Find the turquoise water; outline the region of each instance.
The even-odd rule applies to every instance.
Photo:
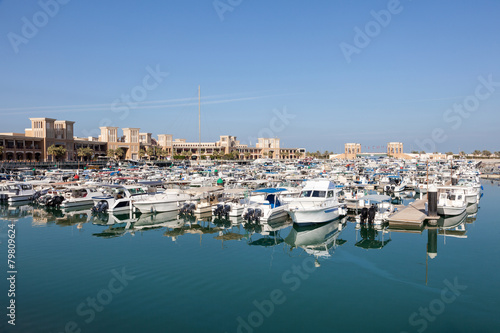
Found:
[[[476,217],[463,217],[464,224],[456,226],[460,221],[439,221],[452,228],[410,232],[390,231],[385,233],[371,229],[358,229],[355,223],[338,221],[318,228],[296,228],[285,222],[274,225],[271,231],[260,225],[246,225],[222,221],[196,223],[172,220],[172,216],[143,217],[133,225],[127,215],[83,223],[87,217],[84,212],[69,219],[62,211],[51,214],[27,206],[13,207],[2,206],[1,237],[2,272],[0,306],[4,312],[0,326],[0,332],[302,332],[324,331],[345,332],[497,332],[500,326],[500,291],[498,287],[500,223],[498,209],[500,187],[485,181],[484,192]],[[7,223],[15,219],[16,239],[16,326],[9,325],[6,308],[9,302],[7,277]],[[112,222],[122,222],[114,225],[99,225]]]

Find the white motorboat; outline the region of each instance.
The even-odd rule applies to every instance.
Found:
[[[250,198],[250,202],[245,208],[242,214],[243,219],[248,220],[268,221],[286,216],[288,214],[286,209],[289,206],[281,201],[280,194],[287,190],[283,188],[265,188],[263,189],[259,189],[252,192],[254,194]]]
[[[8,202],[22,201],[31,200],[36,192],[33,187],[30,183],[18,182],[8,183],[6,185],[8,193],[6,193]]]
[[[92,197],[98,196],[102,196],[105,194],[101,191],[96,190],[98,189],[87,187],[72,187],[63,193],[64,200],[59,207],[64,208],[69,208],[89,205],[93,203]]]
[[[454,186],[443,186],[438,188],[438,193],[437,212],[439,215],[450,216],[460,215],[466,210],[467,204],[465,197],[465,191],[462,187]]]
[[[391,202],[392,198],[386,195],[368,195],[361,198],[358,207],[363,207],[360,214],[356,216],[356,223],[363,223],[368,222],[369,224],[380,225],[386,222],[389,218],[396,210]]]
[[[105,192],[105,196],[96,196],[92,198],[94,204],[93,211],[101,213],[106,212],[113,212],[111,213],[120,212],[131,211],[133,207],[132,202],[132,198],[137,199],[148,195],[147,192],[147,188],[137,185],[104,185]]]
[[[132,202],[133,206],[137,208],[141,213],[149,213],[164,212],[177,211],[180,205],[186,201],[190,199],[190,194],[185,193],[181,190],[169,190],[162,193],[158,193],[147,195],[148,196],[133,197]]]
[[[323,223],[336,219],[341,215],[346,215],[346,209],[344,205],[339,204],[337,194],[339,190],[335,188],[335,184],[327,180],[312,180],[307,181],[298,198],[291,201],[290,202],[287,210],[291,217],[294,223],[308,225],[306,224]]]

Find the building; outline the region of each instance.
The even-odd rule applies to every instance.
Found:
[[[94,150],[94,158],[107,155],[108,150],[121,148],[124,153],[122,159],[138,160],[141,156],[140,150],[146,151],[150,147],[157,147],[163,150],[162,156],[172,157],[179,156],[198,158],[207,158],[231,155],[232,158],[241,159],[256,159],[260,158],[289,159],[305,158],[306,149],[300,148],[280,148],[280,138],[259,138],[255,148],[240,143],[236,136],[224,135],[216,142],[188,142],[184,139],[174,139],[171,134],[160,134],[157,141],[153,138],[151,133],[142,133],[139,128],[122,128],[122,135],[119,135],[119,128],[110,126],[100,127],[101,133],[98,138],[78,138],[73,135],[75,122],[71,121],[48,118],[30,118],[31,128],[25,129],[25,133],[0,133],[0,144],[3,148],[0,160],[25,161],[52,161],[53,157],[47,154],[48,148],[53,145],[66,148],[66,155],[61,159],[68,160],[78,160],[78,148],[90,148]]]
[[[53,157],[48,155],[47,151],[50,146],[64,147],[67,155],[62,158],[68,160],[78,160],[78,148],[88,147],[94,150],[96,156],[105,155],[107,148],[106,143],[82,138],[73,137],[74,121],[58,120],[50,118],[30,118],[31,124],[31,128],[25,129],[25,133],[0,133],[0,146],[4,146],[4,151],[2,155],[2,160],[23,161],[52,161]]]
[[[388,142],[387,145],[387,152],[377,152],[361,153],[361,144],[357,143],[345,143],[345,149],[344,154],[330,155],[330,159],[354,159],[358,157],[384,157],[386,156],[403,159],[411,159],[415,157],[407,153],[406,155],[403,151],[403,143],[399,142]]]

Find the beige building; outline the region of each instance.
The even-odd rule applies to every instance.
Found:
[[[25,129],[25,133],[4,133],[0,134],[0,145],[4,146],[3,160],[24,161],[52,161],[53,157],[47,154],[47,149],[53,145],[66,148],[66,153],[65,160],[78,160],[77,152],[79,147],[89,147],[93,149],[96,155],[105,155],[107,149],[105,142],[89,141],[86,139],[77,138],[73,137],[74,121],[58,120],[50,118],[30,118],[31,124],[31,128]]]
[[[160,134],[157,141],[153,138],[151,133],[141,133],[139,128],[123,128],[121,137],[117,127],[108,126],[100,128],[101,133],[98,138],[78,138],[74,136],[74,122],[49,118],[30,118],[31,128],[25,129],[25,134],[19,133],[0,133],[0,146],[4,147],[3,152],[0,156],[1,160],[38,161],[52,161],[52,156],[47,155],[47,149],[52,145],[61,146],[67,149],[65,160],[78,160],[77,152],[79,148],[90,148],[94,150],[95,156],[106,156],[107,150],[121,148],[125,151],[123,159],[138,160],[140,150],[153,146],[158,146],[165,150],[168,156],[172,157],[176,155],[185,156],[201,156],[209,157],[213,155],[221,156],[231,154],[238,159],[255,159],[259,158],[288,159],[304,158],[306,151],[302,148],[280,148],[280,138],[259,138],[255,148],[240,143],[236,136],[224,135],[216,142],[188,142],[184,139],[175,139],[169,134]]]

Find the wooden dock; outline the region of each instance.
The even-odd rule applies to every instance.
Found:
[[[406,228],[417,229],[421,228],[423,224],[426,219],[433,220],[437,220],[438,217],[430,217],[426,215],[425,210],[425,204],[427,201],[427,194],[421,199],[417,200],[411,203],[407,206],[397,206],[397,208],[401,210],[392,215],[389,219],[389,228]]]

